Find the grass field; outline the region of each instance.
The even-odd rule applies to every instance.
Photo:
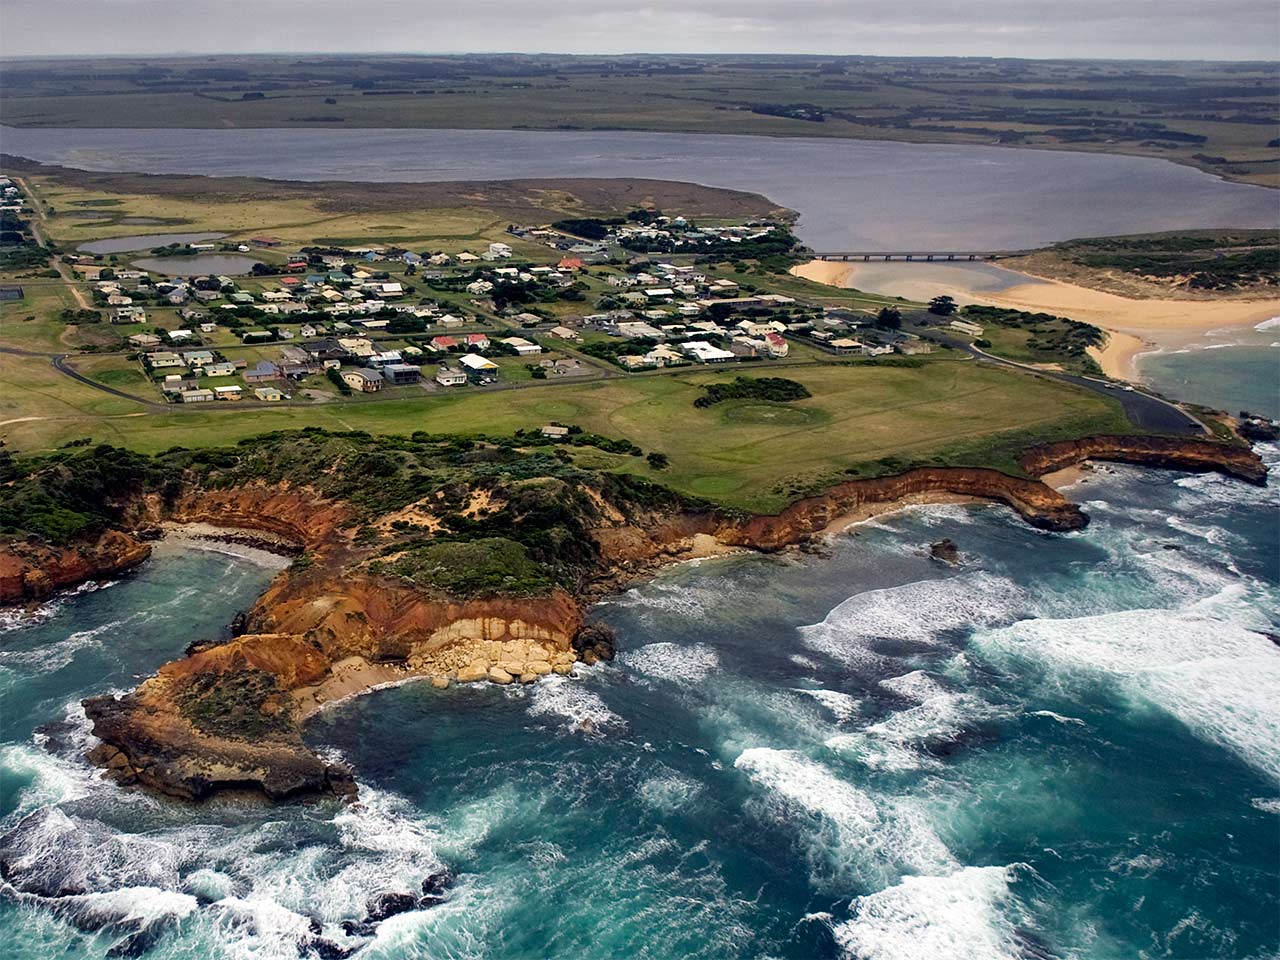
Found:
[[[703,410],[692,406],[703,384],[734,374],[693,371],[676,375],[629,378],[587,384],[551,383],[519,389],[361,403],[287,407],[250,405],[122,416],[141,412],[141,406],[109,397],[61,376],[40,361],[0,356],[1,430],[12,449],[37,451],[86,437],[147,451],[230,443],[270,430],[310,426],[381,433],[507,433],[553,421],[578,424],[590,432],[630,439],[646,450],[667,453],[672,466],[657,474],[639,458],[589,452],[593,463],[659,478],[671,487],[749,510],[770,511],[847,474],[883,472],[882,460],[996,465],[1011,470],[1017,448],[1030,440],[1132,429],[1114,401],[1065,386],[961,360],[935,360],[914,369],[862,364],[816,364],[788,369],[787,376],[804,383],[814,397],[794,404],[724,403]],[[103,357],[81,362],[102,365],[98,373],[124,379],[123,369]]]
[[[166,127],[612,129],[1003,144],[1166,157],[1237,180],[1280,185],[1280,158],[1269,144],[1275,125],[1274,66],[1267,64],[1009,60],[775,56],[519,57],[494,56],[464,58],[395,56],[351,58],[247,57],[37,61],[7,63],[0,105],[8,124],[98,127]]]
[[[85,438],[146,451],[228,444],[273,430],[311,426],[382,433],[506,434],[557,420],[668,455],[670,468],[657,472],[641,457],[608,454],[592,448],[572,448],[573,456],[591,466],[654,477],[678,490],[748,510],[771,511],[843,478],[887,472],[915,463],[970,464],[1016,470],[1015,454],[1035,440],[1132,429],[1115,400],[941,353],[913,367],[837,361],[797,343],[788,362],[719,370],[692,368],[580,382],[564,377],[534,382],[526,365],[536,358],[502,358],[504,389],[427,390],[406,387],[343,400],[325,380],[311,377],[311,404],[222,403],[164,408],[106,394],[57,371],[46,356],[0,355],[0,437],[15,451],[42,451]],[[403,230],[422,248],[502,237],[506,222],[492,210],[461,211],[406,204],[392,216],[385,210],[321,210],[319,200],[272,194],[277,184],[257,183],[265,195],[247,202],[238,191],[239,181],[202,180],[210,196],[165,193],[185,178],[153,178],[158,194],[102,189],[104,181],[59,175],[27,174],[44,202],[56,211],[111,210],[114,215],[184,220],[183,232],[272,233],[298,245],[335,234],[388,240],[383,230]],[[93,324],[68,329],[56,315],[73,303],[69,288],[55,281],[13,278],[24,284],[25,300],[0,307],[0,343],[10,348],[72,354],[80,346],[111,342],[142,327]],[[792,404],[733,400],[700,410],[692,405],[705,384],[739,374],[763,375],[767,366],[806,385],[813,397]],[[872,311],[891,299],[723,265],[710,271],[816,305],[837,305]],[[74,355],[67,364],[101,384],[156,402],[160,394],[124,354]],[[56,215],[47,223],[54,238],[67,245],[95,237],[168,230]],[[224,330],[211,343],[250,363],[279,354],[279,346],[241,346]],[[610,288],[593,268],[582,312]],[[157,308],[144,326],[177,325],[174,310]],[[542,359],[576,352],[548,339]],[[508,323],[481,311],[483,328],[501,329]],[[449,294],[441,299],[478,312],[463,296]],[[251,290],[273,281],[244,281]],[[555,256],[539,247],[540,260]]]

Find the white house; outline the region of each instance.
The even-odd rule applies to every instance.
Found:
[[[714,347],[705,341],[691,341],[682,345],[681,349],[686,355],[699,362],[708,363],[728,362],[734,359],[734,354],[728,351]]]
[[[500,342],[516,351],[519,356],[526,356],[538,354],[542,352],[542,347],[537,344],[520,337],[511,337],[500,340]]]

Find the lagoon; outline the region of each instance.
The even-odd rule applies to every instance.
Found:
[[[799,236],[816,249],[1020,249],[1073,238],[1192,228],[1274,226],[1276,194],[1261,187],[1228,182],[1191,168],[1151,158],[993,147],[803,138],[622,132],[447,130],[294,130],[260,129],[196,130],[1,128],[7,153],[90,170],[264,177],[277,179],[423,182],[517,178],[644,177],[688,181],[757,192],[800,213]]]

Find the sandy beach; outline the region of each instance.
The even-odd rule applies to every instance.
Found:
[[[1180,348],[1212,331],[1253,328],[1257,323],[1280,315],[1280,298],[1237,300],[1132,299],[1055,280],[1025,276],[1026,281],[999,291],[973,289],[963,285],[962,271],[952,268],[944,280],[928,279],[932,264],[921,264],[910,268],[922,270],[917,297],[944,291],[962,301],[1054,314],[1096,325],[1110,334],[1106,347],[1093,352],[1104,372],[1119,379],[1138,380],[1135,358],[1145,351]],[[815,261],[793,268],[793,274],[828,285],[847,286],[858,266],[852,263]]]
[[[1260,300],[1135,300],[1058,281],[1034,279],[1027,283],[993,294],[973,294],[980,302],[1026,310],[1049,312],[1094,324],[1110,333],[1108,344],[1094,354],[1107,375],[1127,380],[1137,379],[1135,356],[1147,350],[1182,346],[1215,330],[1252,328],[1258,323],[1280,314],[1280,298]]]

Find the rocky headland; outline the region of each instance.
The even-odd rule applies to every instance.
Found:
[[[392,476],[374,498],[358,485],[335,479],[344,463],[369,463],[369,437],[312,433],[279,436],[273,444],[209,462],[192,456],[157,465],[114,495],[110,528],[56,547],[29,536],[0,544],[0,602],[25,603],[81,581],[114,575],[147,559],[149,533],[163,524],[198,523],[261,532],[301,553],[236,624],[238,635],[224,642],[197,642],[130,693],[84,701],[98,744],[90,758],[118,780],[194,801],[225,789],[251,789],[276,799],[312,794],[355,795],[352,772],[317,755],[302,740],[303,723],[326,705],[385,685],[421,678],[443,688],[456,683],[529,683],[614,654],[608,628],[584,622],[585,603],[671,562],[736,550],[776,551],[812,540],[868,507],[954,497],[1006,504],[1034,527],[1049,531],[1080,530],[1089,520],[1080,507],[1035,477],[1093,458],[1223,474],[1265,484],[1265,469],[1250,449],[1215,442],[1155,437],[1094,437],[1033,447],[1021,457],[1024,478],[984,468],[922,467],[891,476],[848,481],[769,516],[741,516],[633,479],[561,469],[552,457],[513,448],[455,450],[438,440],[383,444],[376,466]],[[463,466],[434,477],[428,473],[446,463]]]

